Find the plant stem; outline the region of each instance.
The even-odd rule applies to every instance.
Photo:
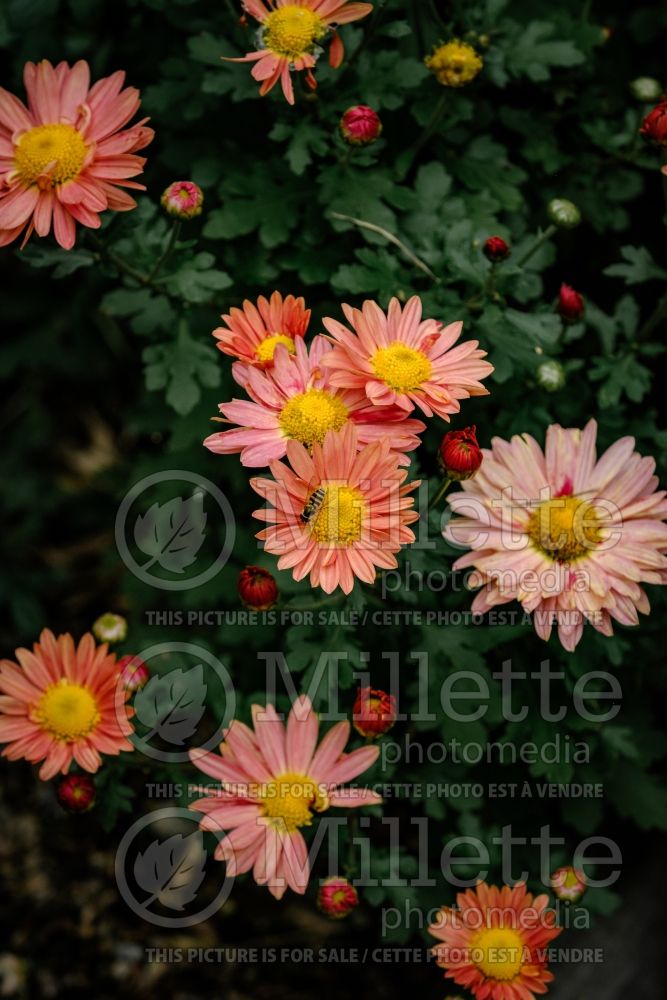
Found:
[[[412,166],[418,154],[430,139],[434,133],[436,128],[444,114],[447,106],[447,95],[446,90],[440,97],[434,108],[430,118],[421,134],[413,145],[408,162],[404,169],[406,174]]]
[[[516,262],[518,266],[524,266],[527,262],[542,245],[553,237],[553,235],[557,232],[558,226],[552,223],[536,239],[532,245]]]
[[[636,338],[638,340],[642,339],[654,331],[667,316],[667,292],[659,302],[651,315],[638,331]]]
[[[399,248],[402,252],[411,262],[416,267],[431,278],[436,284],[440,284],[441,280],[430,268],[427,264],[418,257],[400,240],[393,234],[379,226],[370,222],[340,213],[336,212],[331,212],[331,217],[342,221],[346,221],[351,223],[362,229],[370,231],[380,235],[388,241]]]
[[[446,493],[454,480],[446,476],[429,505],[427,510],[429,511],[433,510]]]
[[[112,249],[108,248],[100,238],[88,228],[86,234],[90,240],[98,249],[118,270],[132,278],[141,286],[150,288],[175,302],[182,303],[182,298],[165,288],[148,275],[134,267]]]
[[[163,253],[157,260],[153,268],[148,275],[148,282],[155,280],[161,268],[168,259],[173,251],[179,235],[182,223],[180,219],[175,219],[172,226],[167,245]]]

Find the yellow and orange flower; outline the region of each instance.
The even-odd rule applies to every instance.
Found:
[[[414,500],[409,494],[419,486],[419,481],[406,482],[408,472],[399,466],[399,456],[392,452],[388,438],[371,443],[360,449],[356,426],[350,422],[341,430],[328,432],[322,444],[314,443],[311,455],[304,445],[294,440],[287,441],[286,452],[289,465],[278,461],[269,462],[274,479],[263,478],[251,479],[251,487],[272,505],[254,512],[254,516],[268,524],[259,534],[266,551],[279,556],[278,569],[291,569],[296,580],[309,576],[311,584],[331,594],[338,586],[348,595],[352,590],[356,578],[368,583],[374,583],[377,568],[392,569],[397,567],[396,552],[416,539],[408,525],[420,518],[418,512],[412,509]]]
[[[533,898],[523,883],[499,888],[480,882],[475,889],[457,894],[457,908],[443,907],[428,931],[441,942],[433,948],[437,964],[446,970],[445,977],[467,989],[479,1000],[532,1000],[535,994],[543,994],[554,977],[547,969],[547,947],[562,931],[556,924],[554,911],[547,909],[548,897],[545,893]]]
[[[11,760],[25,759],[33,763],[44,761],[38,776],[47,781],[59,772],[67,773],[73,760],[86,771],[95,773],[101,764],[101,754],[117,755],[121,751],[130,751],[134,748],[127,738],[134,730],[129,721],[134,710],[125,703],[130,694],[119,681],[119,671],[115,655],[109,654],[107,645],[96,646],[92,634],[85,634],[76,647],[70,634],[56,636],[46,628],[31,651],[22,647],[16,650],[18,664],[8,660],[0,661],[0,742],[8,743],[2,754]]]
[[[279,81],[288,104],[295,104],[291,71],[305,71],[308,84],[314,89],[316,84],[312,71],[322,50],[322,45],[330,35],[329,63],[335,68],[341,65],[344,55],[344,46],[336,30],[337,26],[361,19],[372,11],[372,4],[342,0],[256,0],[243,0],[243,8],[261,23],[258,50],[238,59],[228,60],[238,62],[256,62],[251,75],[261,83],[260,94],[265,96]]]
[[[11,243],[25,230],[23,246],[34,232],[42,238],[53,228],[56,240],[65,249],[71,249],[75,243],[76,223],[95,229],[100,227],[99,213],[107,209],[126,211],[136,207],[136,202],[122,188],[145,190],[144,186],[129,179],[142,172],[146,159],[133,155],[152,141],[153,130],[144,126],[147,119],[125,128],[140,106],[139,93],[135,88],[123,88],[125,73],[120,71],[90,86],[89,64],[81,60],[71,67],[63,61],[54,67],[47,59],[36,65],[30,62],[25,65],[24,78],[28,107],[12,94],[0,88],[0,247]]]
[[[242,309],[235,307],[221,317],[224,324],[213,331],[219,350],[245,364],[267,369],[273,365],[275,348],[282,343],[291,355],[296,353],[295,342],[297,337],[303,337],[307,331],[311,313],[310,309],[306,309],[304,299],[288,295],[284,298],[279,291],[274,291],[269,300],[261,295],[255,304],[248,300],[244,300]]]

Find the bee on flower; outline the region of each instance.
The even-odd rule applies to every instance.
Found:
[[[229,61],[240,62],[255,62],[251,75],[261,83],[260,95],[265,96],[279,81],[288,104],[294,104],[294,90],[291,76],[292,72],[306,72],[306,83],[314,89],[316,85],[313,70],[325,44],[329,42],[329,63],[335,69],[341,65],[344,55],[343,43],[337,31],[338,26],[358,20],[370,13],[373,7],[372,3],[352,2],[345,0],[302,0],[296,3],[285,0],[243,0],[243,9],[260,23],[257,51]]]

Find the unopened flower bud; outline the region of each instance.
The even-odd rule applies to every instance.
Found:
[[[646,140],[658,146],[667,146],[667,99],[663,98],[648,114],[644,119],[639,131]]]
[[[318,891],[317,898],[317,906],[325,914],[335,919],[340,919],[348,916],[350,912],[358,906],[359,900],[357,891],[354,887],[346,878],[339,876],[331,876],[323,881]]]
[[[562,228],[568,229],[577,227],[581,220],[581,214],[579,208],[571,201],[566,199],[556,198],[548,202],[547,210],[548,216],[552,223]]]
[[[476,437],[476,427],[474,425],[461,430],[448,432],[444,436],[439,449],[439,461],[444,474],[449,479],[459,481],[471,478],[478,470],[482,463],[483,455]]]
[[[630,89],[633,96],[640,102],[645,103],[656,101],[661,97],[662,91],[661,84],[656,79],[648,77],[640,77],[630,82]]]
[[[396,699],[388,693],[381,690],[368,687],[359,689],[353,708],[353,725],[358,733],[368,739],[373,739],[384,734],[390,730],[396,721],[397,715]]]
[[[541,363],[537,369],[536,375],[538,384],[547,392],[556,392],[564,387],[566,380],[566,374],[563,365],[555,359],[550,359]]]
[[[271,609],[276,603],[278,596],[278,588],[275,580],[271,573],[261,567],[250,566],[242,570],[239,576],[237,585],[239,595],[243,603],[249,608],[262,611]]]
[[[382,124],[378,115],[371,107],[364,105],[360,105],[348,108],[339,121],[339,131],[344,141],[350,145],[357,146],[371,145],[379,139],[382,131]]]
[[[133,692],[141,688],[146,684],[150,677],[150,671],[146,664],[136,655],[126,655],[119,659],[118,664],[119,672],[122,684],[126,690]]]
[[[60,779],[57,786],[57,797],[60,804],[66,811],[73,813],[81,813],[89,811],[95,805],[96,791],[93,781],[87,774],[69,774]]]
[[[178,181],[172,183],[166,188],[161,197],[161,204],[168,215],[181,220],[188,220],[199,216],[202,211],[204,196],[200,187],[192,181]]]
[[[581,318],[585,310],[585,303],[582,295],[569,285],[563,283],[560,287],[556,310],[566,323],[575,323]]]
[[[507,259],[510,255],[511,251],[509,246],[505,240],[498,236],[490,236],[485,242],[483,246],[483,252],[490,261],[496,263]]]
[[[587,888],[586,878],[583,872],[570,866],[563,866],[555,871],[551,876],[550,883],[555,896],[560,900],[572,902],[577,902],[584,894]]]
[[[98,641],[112,644],[123,641],[127,635],[127,622],[125,617],[109,612],[100,616],[95,622],[92,627],[93,633]]]

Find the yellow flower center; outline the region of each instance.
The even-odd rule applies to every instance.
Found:
[[[272,362],[274,357],[276,348],[280,343],[286,347],[289,354],[294,355],[296,351],[294,339],[287,334],[277,333],[264,338],[255,349],[255,353],[259,361],[263,363]]]
[[[283,408],[279,418],[280,424],[286,436],[300,442],[310,449],[315,442],[322,444],[327,432],[331,430],[338,431],[348,422],[348,410],[340,399],[331,393],[321,389],[310,389],[305,392],[292,397]]]
[[[432,369],[431,362],[424,353],[398,342],[388,347],[380,348],[373,356],[371,360],[376,375],[391,388],[400,392],[415,390],[430,377]]]
[[[481,931],[474,939],[472,945],[472,954],[473,962],[484,975],[491,979],[506,981],[512,980],[520,973],[523,963],[523,941],[517,932],[508,928],[494,928]]]
[[[460,87],[471,81],[482,69],[483,61],[476,51],[469,44],[454,40],[436,48],[430,56],[425,59],[427,68],[433,73],[441,84],[451,87]]]
[[[319,543],[334,543],[340,546],[348,546],[361,539],[363,517],[366,507],[366,503],[361,492],[354,487],[330,485],[325,488],[325,496],[319,508],[308,524],[311,536]]]
[[[534,545],[551,558],[560,562],[568,562],[586,555],[601,539],[600,522],[591,503],[576,496],[563,496],[543,502],[530,517],[527,532]]]
[[[262,786],[259,795],[264,815],[274,821],[277,826],[284,827],[289,834],[302,826],[312,825],[312,811],[323,812],[329,807],[328,797],[315,781],[307,776],[299,773],[290,772],[279,776]]]
[[[276,54],[293,62],[311,52],[327,31],[325,23],[316,13],[305,7],[294,5],[287,5],[271,12],[264,20],[263,41],[264,46]]]
[[[59,740],[73,742],[87,737],[101,720],[96,700],[89,689],[79,684],[72,683],[62,678],[58,683],[50,685],[44,693],[32,714],[32,719]]]
[[[561,872],[558,879],[558,883],[561,887],[570,888],[575,888],[581,886],[581,881],[576,871],[572,868],[568,868],[563,872]]]
[[[46,178],[53,184],[62,184],[76,177],[81,171],[86,157],[87,147],[79,131],[71,125],[65,124],[37,125],[20,137],[14,154],[16,169],[22,181],[27,184],[34,184],[41,178]]]

